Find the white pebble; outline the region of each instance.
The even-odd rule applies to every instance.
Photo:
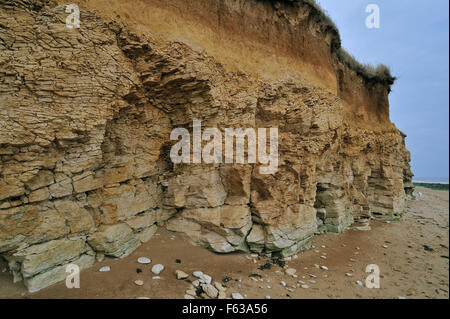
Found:
[[[149,264],[151,263],[151,259],[150,259],[146,257],[140,257],[137,259],[138,263],[143,264]]]
[[[155,274],[158,275],[164,270],[164,266],[161,264],[157,264],[153,266],[151,271]]]
[[[141,286],[145,283],[141,280],[137,280],[133,282],[135,283],[135,284],[139,286]]]

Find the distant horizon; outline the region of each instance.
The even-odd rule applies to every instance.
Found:
[[[449,178],[441,177],[413,177],[413,182],[422,183],[420,182],[427,183],[440,183],[449,184]]]

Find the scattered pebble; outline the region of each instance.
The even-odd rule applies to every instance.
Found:
[[[164,266],[161,264],[157,264],[153,266],[151,271],[155,274],[158,275],[164,270]]]
[[[310,287],[308,285],[304,284],[300,286],[302,287],[300,288],[307,289]]]
[[[219,293],[218,289],[216,289],[213,285],[209,284],[204,284],[201,286],[204,292],[211,298],[215,298],[217,297]]]
[[[101,272],[109,272],[111,270],[110,266],[105,266],[101,268],[98,270]]]
[[[189,276],[189,275],[181,270],[176,270],[175,273],[177,279],[179,280],[183,280],[188,278]]]
[[[387,249],[389,247],[386,245],[382,245],[383,248]]]
[[[232,299],[244,299],[242,295],[239,293],[235,293],[237,292],[233,293],[232,294]]]
[[[187,295],[190,295],[195,297],[197,294],[196,295],[196,290],[194,289],[188,289],[186,292]]]
[[[350,273],[346,273],[345,276],[350,277],[354,276]]]
[[[289,268],[285,270],[285,273],[288,275],[292,276],[296,273],[296,269],[292,268]]]
[[[152,279],[154,280],[158,280],[162,278],[159,276],[153,276]]]
[[[324,266],[319,267],[324,270],[328,270],[328,267]]]
[[[265,296],[265,299],[271,299],[271,296]]]
[[[358,280],[357,282],[356,280],[356,284],[360,285],[358,286],[363,286],[363,283],[362,282]]]
[[[279,283],[284,287],[286,287],[286,282],[282,281]]]
[[[141,286],[145,283],[141,280],[137,280],[133,282],[135,283],[135,284],[139,286]]]
[[[191,295],[187,294],[185,294],[184,297],[184,299],[195,299],[195,297]]]
[[[218,282],[214,282],[214,285],[219,292],[221,292],[219,291],[225,292],[227,288],[222,285],[222,284]]]
[[[211,284],[212,278],[211,276],[207,275],[200,271],[197,271],[193,272],[193,274],[195,277],[199,278],[200,281],[207,284]]]
[[[149,264],[151,263],[151,259],[150,259],[146,257],[140,257],[137,259],[138,263],[143,264]]]

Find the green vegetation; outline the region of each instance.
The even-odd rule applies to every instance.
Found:
[[[431,183],[413,183],[416,187],[418,186],[427,188],[435,190],[442,190],[449,191],[449,184]]]
[[[388,85],[392,85],[396,78],[392,76],[389,68],[385,65],[381,64],[376,67],[368,64],[362,64],[355,59],[354,57],[341,47],[338,49],[337,54],[338,59],[356,73],[364,78],[369,81],[380,82]]]

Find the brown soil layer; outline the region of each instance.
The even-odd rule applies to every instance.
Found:
[[[449,298],[449,292],[449,196],[449,192],[417,188],[424,195],[416,200],[408,201],[406,214],[400,221],[388,223],[377,221],[371,221],[372,231],[349,230],[339,236],[339,241],[332,233],[313,238],[314,249],[298,254],[298,257],[286,262],[287,267],[296,268],[299,278],[295,279],[285,274],[282,268],[273,264],[270,270],[261,270],[257,268],[270,261],[267,257],[252,258],[247,254],[220,255],[191,245],[180,236],[171,233],[160,228],[157,235],[149,242],[138,249],[130,256],[124,259],[108,259],[81,273],[81,289],[68,289],[63,282],[34,294],[28,294],[22,283],[12,284],[12,278],[5,272],[0,273],[0,297],[5,298],[136,298],[140,297],[159,298],[182,298],[190,283],[174,279],[174,270],[180,269],[190,274],[196,270],[200,270],[212,276],[216,282],[227,276],[234,279],[227,284],[227,297],[233,292],[239,292],[249,298],[264,298],[269,295],[273,298],[396,298],[400,296],[408,298]],[[357,280],[364,282],[367,275],[365,269],[368,264],[376,264],[380,267],[381,277],[381,289],[370,289],[356,285]],[[151,266],[159,262],[166,267],[159,280],[152,279]],[[297,288],[291,293],[279,283],[285,281],[288,287],[296,284],[299,279],[306,282],[310,288]],[[146,256],[152,259],[151,265],[139,265],[136,260],[141,256]],[[251,280],[249,275],[255,273],[260,274],[265,282]],[[101,273],[97,269],[107,265],[111,267],[111,272]],[[144,280],[144,285],[139,287],[133,283],[138,279]],[[328,270],[317,269],[314,264],[327,266]],[[352,273],[354,277],[347,277],[345,273]],[[142,273],[137,274],[136,268],[142,269]],[[181,264],[176,263],[176,259],[181,259]],[[310,278],[310,273],[318,277]],[[310,283],[311,278],[317,283]]]

